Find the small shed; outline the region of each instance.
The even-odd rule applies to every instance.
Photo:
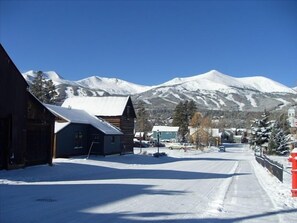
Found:
[[[179,127],[171,126],[154,126],[152,130],[153,134],[153,139],[156,140],[157,140],[159,133],[159,139],[160,141],[164,141],[177,142],[178,140],[178,133]]]
[[[51,164],[52,160],[54,117],[42,104],[39,100],[34,97],[28,90],[28,85],[24,78],[6,52],[0,43],[0,169],[12,169],[30,165],[43,164]]]
[[[95,115],[96,117],[101,118],[115,126],[119,128],[123,134],[121,138],[122,148],[122,153],[133,153],[133,149],[134,145],[133,141],[134,135],[134,122],[136,115],[132,101],[129,96],[105,96],[101,97],[77,97],[67,98],[62,105],[64,107],[69,107],[77,109],[82,109],[86,111],[91,114]]]
[[[81,155],[85,155],[89,153],[99,155],[121,154],[121,145],[120,138],[123,134],[118,128],[100,118],[98,118],[82,110],[50,105],[46,105],[48,109],[52,111],[56,115],[55,132],[55,142],[54,157],[67,157]]]

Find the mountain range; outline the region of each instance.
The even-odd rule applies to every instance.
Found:
[[[297,105],[297,88],[291,88],[265,77],[260,76],[237,78],[221,73],[215,70],[212,70],[206,73],[184,78],[175,78],[159,85],[153,86],[147,86],[139,85],[115,78],[110,78],[94,76],[76,81],[66,80],[53,71],[44,72],[43,74],[46,79],[51,79],[56,86],[61,103],[66,97],[81,96],[124,95],[131,95],[135,104],[140,100],[145,102],[147,108],[154,109],[163,109],[161,108],[173,109],[182,100],[192,100],[196,103],[198,108],[206,110],[264,111],[264,109],[271,110],[277,109],[277,110]],[[38,72],[33,71],[29,71],[22,74],[30,85]]]

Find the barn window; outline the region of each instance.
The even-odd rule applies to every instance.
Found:
[[[83,135],[82,131],[76,131],[75,134],[75,145],[74,149],[78,149],[83,148]]]

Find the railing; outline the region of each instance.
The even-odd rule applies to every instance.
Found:
[[[276,177],[282,182],[283,182],[283,169],[284,169],[283,165],[277,162],[270,159],[264,155],[265,156],[261,156],[255,155],[256,161],[262,165],[262,166],[266,168]]]

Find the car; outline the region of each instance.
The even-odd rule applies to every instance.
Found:
[[[225,152],[226,151],[225,146],[219,146],[219,152]]]

